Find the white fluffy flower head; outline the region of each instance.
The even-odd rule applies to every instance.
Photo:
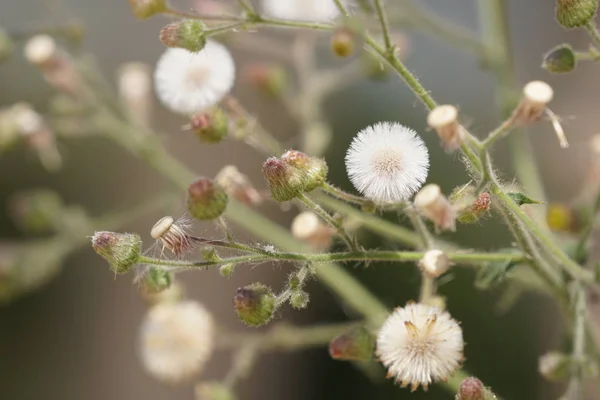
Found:
[[[392,377],[404,387],[410,384],[412,392],[422,385],[425,391],[432,382],[449,377],[459,366],[463,359],[463,350],[464,344],[461,329],[458,324],[448,313],[427,305],[411,303],[402,308],[397,308],[388,318],[383,325],[377,337],[377,354],[384,365],[388,370],[388,376]]]
[[[177,383],[192,377],[200,372],[210,357],[214,346],[214,325],[212,316],[201,304],[192,301],[158,303],[149,310],[140,328],[140,353],[143,364],[147,371],[157,379],[170,383]]]
[[[265,15],[274,18],[289,20],[317,22],[328,22],[335,18],[339,15],[339,11],[333,0],[262,0],[262,9]]]
[[[425,144],[415,131],[398,123],[390,122],[381,122],[361,130],[353,140],[347,152],[345,160],[348,175],[355,188],[368,198],[379,203],[396,202],[408,199],[412,195],[420,188],[427,178],[429,163],[429,155]]]
[[[184,114],[193,114],[204,110],[218,103],[232,88],[235,78],[235,66],[231,55],[227,49],[219,43],[208,39],[206,45],[200,52],[192,53],[182,48],[168,48],[158,61],[154,75],[156,93],[161,102],[173,112]]]

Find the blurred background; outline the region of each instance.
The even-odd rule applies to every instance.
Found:
[[[0,398],[10,400],[192,399],[193,386],[172,387],[159,383],[144,373],[136,353],[137,330],[146,308],[130,275],[115,277],[90,247],[84,245],[62,262],[60,273],[41,289],[0,306]],[[506,399],[543,399],[555,397],[561,390],[543,381],[536,372],[539,355],[562,346],[561,325],[553,305],[534,295],[522,296],[508,312],[498,311],[499,290],[474,290],[472,272],[460,270],[439,288],[454,318],[462,322],[467,346],[465,367]],[[519,83],[541,78],[556,88],[552,109],[563,117],[571,148],[561,151],[549,123],[540,123],[529,131],[550,200],[567,201],[580,191],[588,164],[587,139],[597,132],[597,96],[600,86],[593,63],[580,64],[576,74],[554,76],[539,68],[545,51],[565,41],[585,50],[588,38],[581,32],[565,32],[554,20],[553,2],[542,0],[506,0]],[[0,156],[0,243],[26,240],[6,211],[12,195],[26,189],[45,188],[58,192],[67,204],[84,206],[91,215],[128,208],[163,191],[169,184],[144,164],[103,138],[60,140],[65,165],[58,173],[48,173],[31,153],[21,147]],[[140,61],[153,66],[165,48],[158,40],[158,31],[168,20],[159,16],[143,22],[134,19],[127,0],[3,0],[0,4],[0,26],[10,32],[77,21],[85,26],[84,50],[93,54],[107,78],[113,81],[122,62]],[[433,157],[429,181],[438,183],[447,192],[468,181],[460,161],[442,151],[436,135],[425,130],[426,113],[409,90],[395,76],[385,80],[364,79],[352,83],[325,101],[323,112],[335,135],[327,154],[331,182],[348,190],[352,188],[344,172],[343,156],[352,137],[366,125],[383,120],[399,121],[422,133]],[[239,386],[239,399],[329,399],[454,398],[438,387],[412,394],[383,379],[383,370],[377,367],[374,374],[366,374],[350,364],[331,360],[325,348],[262,356],[250,377]],[[481,69],[477,59],[425,35],[402,31],[409,46],[404,60],[438,102],[458,105],[473,132],[482,137],[499,122],[499,114],[494,104],[494,77]],[[167,148],[199,175],[212,176],[226,163],[234,163],[261,188],[265,187],[260,169],[264,157],[240,142],[227,141],[218,145],[202,144],[180,127],[186,122],[158,107],[153,119],[157,130],[165,133]],[[205,304],[226,328],[245,331],[232,309],[232,298],[237,287],[259,280],[278,288],[287,276],[286,264],[237,269],[233,279],[223,279],[215,270],[180,275],[189,296]],[[26,100],[43,112],[53,92],[37,71],[24,60],[20,46],[12,58],[0,64],[0,107]],[[418,270],[386,264],[367,268],[346,266],[389,307],[399,306],[418,295]],[[294,143],[298,127],[279,102],[238,83],[234,93],[283,143]],[[307,309],[298,312],[287,307],[281,311],[281,320],[302,324],[339,321],[356,317],[316,281],[307,286],[312,301]],[[506,228],[493,219],[465,229],[447,237],[473,249],[497,249],[511,245]],[[419,0],[435,12],[474,31],[478,30],[476,0]],[[217,353],[201,380],[220,379],[227,371],[231,354]],[[155,211],[125,226],[123,231],[140,232],[149,243],[149,229],[165,210]],[[505,181],[514,180],[504,143],[495,150],[494,157]],[[240,71],[245,63],[265,58],[260,53],[238,46],[232,49]],[[261,211],[288,227],[296,211],[264,207]],[[322,35],[321,60],[330,66],[343,65],[327,52],[328,36]],[[363,237],[368,247],[396,246],[373,237]],[[196,223],[194,230],[207,236],[214,232],[213,225]],[[183,10],[196,6],[192,0],[171,0],[173,5]],[[174,215],[185,211],[183,193],[180,202],[167,210]],[[291,32],[271,31],[289,41]]]

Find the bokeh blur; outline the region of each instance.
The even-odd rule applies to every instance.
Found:
[[[114,276],[90,247],[83,245],[66,259],[59,274],[44,287],[0,306],[0,400],[192,399],[193,386],[173,387],[157,382],[143,372],[136,350],[137,331],[146,307],[130,276]],[[522,295],[508,311],[499,310],[500,290],[481,291],[474,288],[472,272],[459,270],[440,287],[454,318],[462,322],[467,345],[465,366],[505,399],[544,399],[556,397],[560,389],[542,380],[537,373],[538,356],[563,345],[559,315],[552,304],[535,295]],[[588,164],[587,139],[598,131],[597,95],[600,89],[595,63],[581,64],[575,74],[554,76],[539,68],[545,51],[564,41],[585,49],[588,40],[582,32],[566,32],[554,21],[553,2],[545,0],[506,0],[518,80],[522,84],[533,79],[544,79],[556,89],[553,110],[562,116],[571,147],[567,150],[560,149],[549,123],[540,123],[528,131],[550,200],[567,201],[580,191]],[[26,189],[43,188],[55,190],[69,205],[81,205],[92,215],[129,208],[166,190],[170,185],[146,165],[104,139],[95,137],[60,140],[59,149],[66,163],[57,173],[47,173],[33,154],[22,147],[0,155],[0,242],[28,241],[7,213],[10,196]],[[112,83],[122,62],[139,61],[153,66],[165,47],[158,40],[158,31],[168,20],[159,16],[143,22],[134,19],[127,0],[1,0],[0,5],[0,26],[10,32],[20,32],[77,21],[84,27],[83,51],[92,55]],[[376,366],[367,373],[348,363],[330,360],[325,348],[262,356],[253,372],[239,387],[239,399],[453,399],[441,387],[413,394],[384,380],[383,368]],[[392,77],[382,81],[364,79],[352,83],[326,100],[323,111],[335,134],[326,155],[333,183],[351,191],[342,158],[353,135],[368,124],[383,120],[399,121],[421,132],[433,157],[428,181],[437,183],[448,192],[468,178],[458,157],[445,155],[435,134],[425,129],[426,112],[399,79]],[[400,30],[407,38],[406,63],[439,102],[458,105],[473,132],[482,136],[497,124],[500,115],[494,103],[495,80],[476,58],[424,34]],[[216,145],[202,144],[180,127],[186,122],[157,106],[152,119],[157,130],[163,133],[169,151],[200,175],[213,176],[226,163],[234,163],[260,187],[264,187],[260,167],[264,157],[240,142],[229,141]],[[221,278],[215,270],[180,275],[189,296],[206,304],[218,318],[219,324],[233,330],[246,331],[233,312],[231,299],[237,287],[259,280],[278,288],[287,276],[286,264],[239,268],[232,280]],[[0,64],[0,108],[24,100],[44,112],[53,92],[36,70],[24,60],[20,44],[12,58]],[[386,264],[360,267],[346,266],[389,307],[401,305],[418,295],[418,269]],[[239,82],[233,93],[284,143],[294,146],[298,126],[277,100],[268,99]],[[341,321],[357,317],[317,282],[310,282],[311,304],[306,310],[282,309],[280,319],[304,325],[316,322]],[[497,249],[511,245],[506,227],[493,219],[446,236],[466,246],[481,249]],[[477,32],[477,0],[419,0],[436,13]],[[149,241],[149,227],[166,212],[176,214],[185,211],[183,194],[180,200],[160,210],[150,212],[123,227],[124,231],[139,232]],[[220,379],[227,371],[231,354],[222,351],[213,359],[201,380]],[[507,148],[502,144],[493,154],[506,182],[514,179]],[[239,70],[246,63],[266,58],[255,48],[232,47]],[[270,204],[260,210],[287,227],[296,211],[280,210]],[[321,35],[320,58],[331,67],[343,64],[327,52],[328,36]],[[208,236],[217,232],[210,223],[197,223],[194,230]],[[365,235],[364,241],[372,248],[396,246]],[[171,0],[175,7],[185,9],[196,6],[192,0]],[[271,34],[289,42],[291,32],[272,30]],[[234,227],[238,237],[253,240]]]

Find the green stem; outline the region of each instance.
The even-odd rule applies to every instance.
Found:
[[[582,286],[577,284],[575,287],[574,321],[572,358],[571,375],[567,391],[569,399],[578,400],[583,399],[583,366],[586,360],[585,348],[586,328],[586,315],[585,290]]]
[[[326,193],[338,199],[355,205],[364,206],[373,204],[372,201],[363,197],[351,194],[344,191],[326,182],[322,185],[321,189]]]
[[[575,253],[575,260],[580,263],[583,264],[587,262],[589,250],[589,242],[593,232],[596,224],[595,224],[597,215],[600,211],[600,191],[598,191],[593,205],[591,210],[591,214],[587,223],[580,237]]]
[[[555,243],[553,239],[534,222],[530,218],[495,182],[491,184],[491,192],[506,206],[508,211],[514,213],[517,218],[522,222],[525,227],[531,234],[553,257],[569,275],[573,278],[589,284],[594,282],[593,275],[587,271],[567,256],[563,250]]]
[[[600,33],[598,29],[594,19],[591,19],[585,26],[586,31],[587,31],[592,39],[593,43],[597,46],[600,46]]]
[[[230,257],[217,260],[205,261],[192,261],[164,259],[146,256],[140,256],[138,263],[173,267],[178,268],[203,268],[232,263],[247,263],[260,262],[268,260],[275,261],[292,261],[318,263],[341,262],[370,261],[403,262],[415,262],[423,258],[425,252],[377,251],[354,251],[334,253],[322,253],[318,254],[306,253],[282,252],[275,251],[270,254],[258,254]],[[482,265],[492,262],[521,262],[527,260],[523,255],[511,253],[450,253],[446,255],[453,263],[469,265]]]
[[[253,17],[251,16],[256,16],[257,14],[252,4],[247,0],[237,0],[238,5],[246,12],[248,16]]]
[[[313,211],[315,213],[330,226],[336,229],[341,238],[345,241],[349,248],[357,250],[357,246],[355,242],[346,231],[340,221],[338,221],[334,218],[325,210],[319,205],[303,194],[302,194],[297,198],[304,203],[306,207]]]
[[[350,14],[348,10],[343,3],[342,0],[334,0],[334,2],[336,6],[339,10],[342,15],[347,18],[350,17]]]
[[[382,0],[374,0],[375,7],[381,27],[386,51],[390,54],[393,54],[393,47],[391,39],[389,25],[386,14],[384,8]]]
[[[510,130],[514,128],[515,120],[514,116],[514,112],[510,117],[504,120],[504,122],[488,135],[488,136],[481,144],[482,148],[486,149],[491,146],[494,142],[503,137],[510,132]]]

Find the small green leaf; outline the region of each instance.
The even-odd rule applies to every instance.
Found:
[[[543,202],[534,200],[519,192],[511,192],[506,194],[516,203],[520,206],[526,204],[546,204]]]
[[[514,267],[519,264],[517,261],[499,261],[489,263],[486,265],[481,267],[475,279],[475,286],[480,289],[486,289],[501,284],[504,280],[508,272]],[[499,251],[505,253],[514,253],[515,249],[505,249]]]

